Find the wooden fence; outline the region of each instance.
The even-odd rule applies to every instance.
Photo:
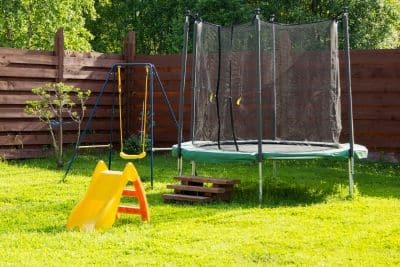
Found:
[[[151,56],[135,54],[135,34],[130,32],[126,37],[123,55],[64,51],[62,28],[56,34],[54,52],[4,48],[0,48],[0,156],[7,158],[27,158],[45,155],[51,142],[46,126],[35,118],[24,113],[25,101],[35,98],[30,89],[49,83],[61,81],[93,92],[88,104],[88,113],[92,110],[97,96],[103,84],[107,72],[112,64],[122,62],[148,62],[154,64],[162,80],[173,108],[177,114],[179,95],[180,69],[180,55],[163,55]],[[365,145],[372,151],[394,153],[400,153],[400,49],[395,50],[377,50],[351,51],[355,138],[356,142]],[[136,100],[143,97],[145,78],[143,69],[136,69],[124,76],[124,125],[126,132],[132,132],[140,122],[141,103]],[[156,84],[154,96],[155,124],[155,140],[157,146],[168,146],[176,142],[177,130],[169,114],[159,87]],[[106,90],[92,123],[90,133],[85,140],[86,143],[99,144],[108,142],[112,107],[112,83]],[[76,136],[75,125],[66,125],[65,143],[74,143]],[[347,126],[347,106],[343,100],[343,124],[342,141],[346,142]],[[188,137],[189,111],[190,107],[185,105],[185,133]],[[114,141],[118,141],[118,121],[112,123],[115,130]],[[187,90],[186,103],[190,103],[189,89]],[[190,73],[190,59],[188,73]],[[186,82],[190,86],[190,79]]]

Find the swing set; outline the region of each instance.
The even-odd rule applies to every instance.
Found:
[[[141,131],[140,130],[141,135],[140,140],[142,151],[138,154],[127,154],[124,152],[123,135],[123,131],[122,108],[122,92],[121,71],[121,67],[119,66],[117,67],[118,79],[118,91],[119,113],[119,124],[120,130],[119,128],[120,136],[120,157],[124,159],[143,159],[146,155],[145,147],[146,139],[147,112],[148,85],[148,76],[149,70],[147,65],[145,68],[146,72],[145,83],[145,94],[143,102],[142,110]]]
[[[123,159],[130,160],[141,159],[147,156],[146,147],[147,135],[149,135],[150,173],[150,177],[151,187],[153,187],[154,179],[154,151],[170,150],[170,148],[154,148],[154,103],[153,99],[154,91],[154,78],[156,79],[161,90],[164,101],[168,108],[172,120],[178,129],[178,122],[158,73],[154,65],[150,63],[119,63],[112,65],[106,75],[105,81],[98,95],[93,109],[91,112],[74,150],[73,154],[68,164],[64,177],[64,180],[71,169],[73,164],[77,157],[80,149],[97,148],[108,148],[108,169],[111,169],[113,141],[114,123],[115,115],[115,99],[116,91],[118,91],[119,138],[120,146],[119,156]],[[145,79],[144,98],[142,104],[142,108],[140,132],[140,145],[141,151],[137,154],[129,154],[124,151],[124,137],[122,103],[122,97],[123,93],[121,73],[122,69],[126,70],[133,68],[145,68]],[[81,145],[90,129],[90,125],[99,105],[101,99],[108,86],[113,81],[112,92],[112,108],[110,120],[109,142],[107,144]]]

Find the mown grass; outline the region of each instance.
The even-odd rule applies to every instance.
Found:
[[[324,265],[334,266],[341,265],[400,265],[400,165],[386,163],[358,162],[356,166],[356,196],[352,199],[347,198],[347,173],[346,162],[322,160],[296,161],[278,161],[278,175],[276,179],[264,178],[264,200],[260,208],[258,204],[257,166],[253,164],[198,165],[198,174],[219,177],[241,178],[242,183],[236,188],[233,203],[215,203],[204,205],[189,205],[163,204],[161,195],[168,191],[165,184],[174,183],[173,177],[176,173],[176,160],[168,155],[158,155],[155,160],[155,184],[152,190],[148,182],[149,159],[135,162],[146,188],[151,212],[151,221],[143,224],[137,216],[123,215],[109,231],[100,232],[66,231],[65,224],[70,211],[85,193],[96,162],[100,159],[98,155],[79,156],[66,183],[59,183],[64,171],[55,171],[52,159],[0,162],[0,266],[49,266],[115,265],[130,266],[134,265],[183,266]],[[117,158],[113,163],[113,169],[122,170],[125,162]],[[266,162],[264,166],[265,177],[271,177],[271,162]],[[190,166],[186,164],[188,174]]]

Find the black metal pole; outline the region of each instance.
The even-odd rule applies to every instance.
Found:
[[[354,177],[354,133],[353,116],[352,99],[351,76],[350,50],[349,34],[348,15],[348,9],[345,7],[343,16],[345,43],[345,54],[346,78],[346,82],[348,101],[348,110],[349,144],[350,147],[349,152],[349,159],[348,163],[349,169],[349,195],[353,197]]]
[[[275,15],[271,15],[270,21],[272,24],[272,82],[273,90],[272,94],[273,108],[272,127],[273,125],[273,140],[276,140],[277,136],[277,124],[276,119],[277,115],[276,110],[277,106],[276,105],[276,40],[275,23],[274,25],[275,19]]]
[[[222,64],[221,59],[222,61],[221,44],[221,27],[219,24],[217,30],[218,36],[218,64],[217,81],[215,97],[216,104],[217,122],[218,123],[217,128],[217,141],[218,149],[221,149],[220,143],[221,131],[221,122],[220,115],[219,100],[219,96],[221,77],[221,68]]]
[[[178,124],[179,124],[176,118],[175,113],[168,98],[168,96],[160,78],[156,69],[153,65],[154,75],[156,78],[160,87],[161,91],[163,95],[163,99],[165,103],[166,103],[170,113],[171,119],[174,123],[177,128],[178,128]]]
[[[115,95],[116,89],[116,74],[114,70],[113,75],[113,82],[112,101],[112,109],[110,122],[110,126],[109,145],[110,143],[109,152],[109,156],[108,169],[111,170],[112,158],[112,151],[113,135],[114,127],[115,109],[115,99],[116,93]]]
[[[196,70],[197,64],[196,60],[197,54],[197,33],[199,21],[195,21],[194,24],[193,29],[193,48],[192,57],[193,55],[192,64],[192,86],[191,107],[191,136],[192,144],[194,141],[195,137],[195,133],[196,107],[196,89],[197,83]]]
[[[154,103],[153,99],[154,93],[154,74],[153,76],[154,67],[151,63],[149,66],[149,76],[150,102],[150,153],[150,176],[151,188],[153,188],[154,180],[154,153],[153,149],[154,143]],[[145,117],[148,114],[144,114]]]
[[[354,135],[353,116],[352,99],[351,76],[350,50],[349,37],[348,15],[348,11],[346,8],[345,11],[343,15],[344,31],[345,41],[345,55],[346,77],[346,85],[348,100],[348,109],[349,133],[350,155],[352,158],[354,155]]]
[[[230,46],[229,61],[229,104],[230,118],[231,126],[232,136],[236,150],[237,151],[239,151],[235,130],[234,119],[233,111],[232,94],[232,64],[233,44],[233,40],[234,26],[231,26]]]
[[[190,11],[186,11],[186,15],[184,27],[183,44],[181,59],[181,74],[180,89],[179,112],[178,138],[178,147],[177,151],[178,161],[178,171],[180,175],[182,171],[181,161],[182,162],[181,148],[183,137],[183,127],[184,105],[184,99],[185,85],[186,75],[187,57],[188,43],[188,39],[190,19]]]
[[[260,15],[260,8],[256,9],[255,25],[256,31],[256,81],[257,103],[257,124],[258,130],[257,128],[258,134],[258,160],[261,161],[263,160],[262,149],[263,129],[262,106],[262,99],[261,76],[261,51],[260,22],[259,13]]]
[[[76,145],[74,152],[69,162],[65,173],[62,179],[64,182],[77,156],[79,151],[79,147],[83,140],[90,126],[90,124],[96,111],[104,92],[107,86],[112,72],[115,72],[115,66],[117,65],[112,65],[112,66],[106,75],[105,81],[102,87],[98,96],[97,96],[95,104],[90,114],[83,131],[81,134],[77,144]]]
[[[259,203],[262,204],[262,166],[263,156],[262,152],[263,128],[262,104],[262,97],[261,74],[261,35],[260,30],[261,32],[260,17],[260,11],[261,11],[258,7],[255,11],[255,20],[256,42],[256,81],[257,103],[257,113],[258,149],[259,173]]]

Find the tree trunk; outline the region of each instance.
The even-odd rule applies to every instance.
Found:
[[[60,116],[59,117],[59,124],[60,122],[59,129],[59,151],[57,157],[57,168],[61,169],[63,166],[63,122],[62,111],[62,107],[60,104],[59,112]]]

